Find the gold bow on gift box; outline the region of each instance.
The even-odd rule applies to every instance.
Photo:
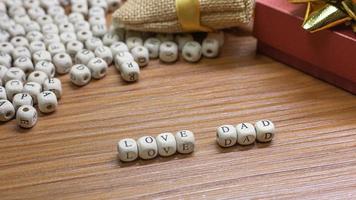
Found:
[[[335,26],[343,23],[347,23],[351,24],[355,33],[356,33],[356,0],[288,0],[292,3],[307,3],[307,10],[305,15],[303,24],[303,28],[311,32],[315,32]]]

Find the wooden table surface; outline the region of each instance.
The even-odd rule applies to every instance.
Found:
[[[0,199],[151,199],[262,199],[277,198],[288,199],[293,198],[356,199],[356,99],[353,95],[262,55],[255,55],[256,40],[248,34],[230,34],[219,59],[204,59],[195,65],[182,61],[169,65],[153,61],[143,69],[140,81],[134,84],[125,84],[112,66],[105,80],[94,81],[82,88],[74,87],[69,81],[67,75],[62,77],[64,93],[57,111],[50,115],[41,115],[36,127],[30,130],[24,130],[17,128],[14,120],[0,125]],[[119,139],[129,137],[137,139],[141,136],[150,135],[154,136],[162,132],[175,132],[181,129],[190,129],[196,134],[196,151],[191,155],[177,155],[167,158],[158,158],[148,161],[139,160],[131,163],[120,163],[117,157],[116,144]],[[261,119],[271,119],[275,124],[278,131],[272,144],[256,144],[246,147],[236,146],[224,149],[217,146],[215,140],[215,127],[224,124],[236,124],[242,122],[254,122]]]

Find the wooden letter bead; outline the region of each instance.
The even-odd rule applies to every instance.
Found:
[[[119,141],[117,145],[117,148],[120,160],[125,162],[134,161],[138,156],[138,149],[137,144],[135,140],[130,138],[126,138]]]
[[[104,36],[107,32],[106,24],[94,24],[96,25],[92,25],[91,28],[93,35],[93,36],[98,37],[100,38]]]
[[[196,62],[200,60],[202,52],[201,51],[201,46],[198,42],[192,41],[188,41],[183,47],[182,51],[182,55],[185,60],[189,62]]]
[[[100,79],[104,77],[106,75],[108,66],[106,62],[103,59],[99,58],[94,58],[90,60],[88,64],[88,68],[90,69],[92,78],[96,79]]]
[[[98,47],[104,46],[103,45],[102,41],[99,38],[93,37],[85,41],[86,50],[87,49],[91,51],[96,51],[94,50]]]
[[[190,41],[194,41],[194,39],[192,35],[190,34],[180,34],[176,35],[176,36],[175,40],[178,45],[179,52],[180,51],[181,51],[186,43]]]
[[[13,50],[12,54],[12,58],[15,60],[18,58],[22,56],[26,56],[30,58],[31,58],[31,52],[27,49],[29,48],[23,47],[17,47]]]
[[[76,55],[76,54],[84,48],[84,46],[81,42],[77,41],[72,41],[68,42],[66,46],[67,48],[67,52],[73,59]]]
[[[70,69],[73,65],[71,57],[66,53],[58,53],[60,54],[56,54],[53,58],[53,63],[55,66],[56,72],[59,74],[67,74],[70,70]]]
[[[90,60],[95,57],[94,53],[86,49],[83,49],[81,50],[76,54],[75,59],[75,63],[78,64],[82,64],[87,65]]]
[[[173,42],[163,42],[162,44],[161,42],[159,53],[159,59],[164,62],[169,63],[175,62],[178,58],[178,49],[177,45]]]
[[[83,86],[89,83],[91,79],[91,74],[90,69],[86,66],[82,64],[77,64],[72,67],[70,71],[70,78],[72,83],[78,86]]]
[[[14,67],[16,67],[20,69],[26,74],[28,74],[34,70],[34,67],[32,62],[30,58],[23,56],[18,58],[14,61]]]
[[[42,87],[39,83],[35,82],[27,82],[23,87],[23,93],[25,93],[29,94],[32,98],[33,102],[33,104],[37,104],[37,97],[42,91]]]
[[[121,76],[125,81],[130,82],[134,82],[138,80],[139,79],[140,71],[139,65],[134,61],[130,61],[132,62],[125,62],[120,65],[120,68]]]
[[[118,71],[121,71],[121,65],[125,62],[130,62],[134,61],[134,59],[131,53],[127,52],[120,52],[117,54],[116,55],[114,59],[115,59],[115,66]]]
[[[257,136],[257,141],[262,142],[270,142],[273,138],[275,134],[275,127],[272,121],[268,120],[260,120],[255,123],[255,127]]]
[[[33,54],[33,59],[35,64],[36,64],[41,61],[45,61],[50,62],[52,61],[52,57],[50,53],[51,52],[49,52],[45,50],[40,50],[34,53]]]
[[[76,41],[77,38],[75,33],[73,32],[64,32],[60,34],[60,38],[62,43],[66,44],[71,41]]]
[[[126,43],[129,50],[130,50],[137,46],[142,46],[143,44],[143,40],[139,37],[129,37],[126,39]]]
[[[53,43],[59,43],[60,41],[60,37],[56,34],[46,34],[48,35],[44,35],[44,43],[48,46]]]
[[[42,71],[46,73],[48,77],[54,77],[55,73],[55,66],[50,62],[42,60],[43,61],[39,61],[35,66],[35,70],[38,71]]]
[[[177,151],[180,153],[184,154],[188,154],[193,152],[195,148],[195,138],[193,132],[192,132],[188,130],[183,130],[176,133],[175,137],[177,145]]]
[[[121,42],[117,42],[113,43],[110,47],[110,48],[112,52],[113,57],[114,57],[120,52],[127,52],[129,51],[128,47],[125,43]]]
[[[9,42],[2,42],[0,45],[1,51],[3,51],[5,53],[10,55],[14,49],[14,46]]]
[[[60,99],[62,95],[62,86],[61,81],[57,78],[50,78],[46,80],[43,84],[43,90],[46,91],[51,91],[56,94],[57,99]]]
[[[33,71],[32,74],[31,72],[27,78],[27,81],[30,82],[35,82],[41,85],[45,82],[45,80],[49,78],[47,74],[45,72],[41,71]]]
[[[18,93],[21,93],[23,89],[23,83],[21,81],[17,80],[11,80],[7,82],[6,81],[5,87],[7,95],[7,98],[11,101],[12,101],[14,96]]]
[[[120,37],[119,39],[119,36],[114,33],[110,32],[108,33],[106,33],[103,37],[103,44],[106,46],[110,46],[114,43],[119,41]]]
[[[54,56],[54,55],[59,53],[66,52],[66,50],[64,44],[63,44],[59,42],[53,42],[55,43],[48,44],[48,52],[52,55],[50,56]]]
[[[80,42],[84,42],[89,39],[93,37],[93,35],[91,31],[89,30],[79,30],[77,33],[77,38]]]
[[[202,45],[202,53],[205,57],[209,58],[213,58],[218,56],[219,52],[219,42],[215,39],[211,38],[207,38],[203,40]]]
[[[158,58],[159,54],[159,50],[161,42],[158,38],[149,38],[145,41],[144,46],[148,49],[149,55],[149,57],[153,59]]]
[[[134,47],[131,51],[132,55],[133,56],[135,61],[139,64],[140,67],[146,66],[149,62],[149,54],[147,48],[146,48],[142,46],[138,46]]]
[[[7,66],[5,67],[10,68],[12,63],[12,59],[10,55],[2,51],[0,51],[0,65]]]
[[[14,95],[12,102],[15,109],[16,111],[20,106],[24,105],[28,105],[33,106],[33,102],[32,98],[29,94],[25,93],[16,93],[18,94]]]
[[[142,137],[137,140],[139,155],[139,157],[146,160],[155,158],[157,156],[158,152],[157,144],[155,138],[150,136],[146,136]]]
[[[6,83],[5,82],[4,78],[8,70],[8,68],[6,66],[0,65],[0,81],[1,79],[2,83]]]
[[[157,145],[158,149],[158,152],[160,156],[170,156],[176,153],[177,147],[176,141],[174,135],[171,133],[160,133],[156,138]]]
[[[3,77],[5,83],[11,80],[18,80],[22,82],[25,82],[26,78],[26,76],[24,72],[19,68],[15,67],[11,67],[13,68],[8,69],[4,77],[4,79]]]
[[[0,86],[0,99],[8,100],[7,99],[6,89],[2,86]]]
[[[16,113],[16,121],[19,127],[24,128],[31,128],[35,126],[38,118],[36,109],[33,106],[29,105],[24,105],[20,107],[19,108]]]
[[[217,143],[222,147],[230,147],[236,144],[237,140],[237,133],[235,127],[231,125],[223,125],[217,128]]]
[[[238,139],[238,143],[241,145],[248,145],[254,143],[256,139],[256,133],[255,129],[253,125],[249,123],[241,123],[236,126],[236,127]]]
[[[58,104],[56,95],[53,92],[49,91],[43,91],[45,92],[41,92],[37,97],[38,106],[39,110],[43,113],[50,113],[55,111],[57,107]]]
[[[0,100],[0,121],[4,122],[7,121],[11,120],[14,116],[15,114],[15,110],[13,106],[10,101],[6,100]]]
[[[99,47],[98,46],[95,50],[95,56],[100,58],[104,60],[108,65],[112,65],[111,64],[113,60],[113,56],[111,51],[109,47],[103,46]]]
[[[41,41],[34,41],[30,43],[29,49],[32,54],[33,54],[39,51],[44,51],[46,50],[46,46],[45,43],[44,43]]]
[[[70,32],[73,33],[75,32],[75,29],[72,23],[68,22],[64,22],[58,25],[58,26],[60,33]]]

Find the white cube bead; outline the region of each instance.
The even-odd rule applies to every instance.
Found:
[[[47,9],[47,13],[52,16],[54,16],[58,14],[65,14],[65,11],[62,6],[58,5],[53,5],[55,6],[52,6]]]
[[[3,82],[4,84],[5,82],[4,78],[8,70],[8,68],[6,66],[0,65],[0,80],[4,81]]]
[[[54,112],[57,108],[58,104],[56,95],[53,92],[49,91],[42,91],[37,97],[38,106],[39,110],[43,113],[49,113]]]
[[[36,64],[41,61],[51,62],[52,60],[52,58],[50,52],[49,52],[45,50],[40,50],[33,53],[33,59],[35,63]]]
[[[135,47],[138,46],[142,46],[143,44],[143,40],[139,37],[129,37],[126,39],[126,43],[129,50],[130,50]]]
[[[132,62],[123,62],[120,66],[121,77],[126,81],[129,82],[134,82],[138,80],[139,79],[140,71],[139,65],[134,61],[130,61]]]
[[[87,49],[91,51],[96,51],[94,50],[98,47],[104,46],[103,45],[102,41],[99,38],[93,37],[85,41],[86,50]]]
[[[70,21],[73,25],[74,24],[79,21],[84,21],[84,17],[83,14],[77,12],[73,12],[69,14],[68,17],[69,23]]]
[[[66,32],[70,32],[74,33],[75,31],[74,25],[72,23],[68,22],[65,22],[58,25],[58,27],[60,32],[62,33]]]
[[[26,36],[26,38],[30,41],[28,42],[38,41],[42,41],[44,37],[43,34],[38,31],[31,31],[27,33]]]
[[[56,43],[60,43],[60,36],[59,38],[58,34],[46,34],[48,35],[44,35],[44,43],[48,46],[51,44]]]
[[[139,156],[140,158],[145,159],[151,159],[155,158],[158,154],[158,149],[156,141],[154,137],[150,136],[146,136],[139,138],[137,141]]]
[[[15,36],[17,37],[13,37],[10,42],[12,43],[14,47],[27,47],[29,46],[29,42],[28,41],[25,37],[21,36]]]
[[[29,9],[35,7],[39,7],[40,5],[40,1],[36,0],[23,0],[23,6],[27,9]]]
[[[34,41],[30,43],[29,49],[31,52],[33,54],[39,51],[44,51],[46,50],[46,46],[45,43],[44,43],[41,41]],[[48,54],[50,55],[49,52]]]
[[[0,86],[0,99],[4,99],[7,100],[7,98],[6,89],[2,86]]]
[[[12,63],[12,57],[8,54],[4,52],[0,51],[0,65],[7,66],[5,67],[10,68]]]
[[[254,143],[256,139],[256,133],[255,129],[253,125],[249,123],[241,123],[236,126],[236,127],[238,138],[238,144],[243,145],[248,145]]]
[[[27,23],[31,22],[31,21],[30,17],[26,14],[16,14],[13,18],[15,22],[21,25],[23,25]]]
[[[115,66],[118,71],[121,71],[121,65],[125,62],[130,62],[134,61],[134,59],[131,53],[124,51],[122,52],[117,53],[114,59],[115,63]]]
[[[43,8],[39,7],[33,7],[29,9],[28,10],[27,12],[29,16],[34,20],[35,20],[40,17],[43,16],[47,15],[46,14]]]
[[[149,57],[153,59],[158,58],[159,54],[159,50],[161,42],[158,38],[149,38],[144,42],[144,46],[148,49]]]
[[[76,41],[77,39],[77,37],[75,33],[73,32],[64,32],[60,34],[60,38],[62,43],[66,44],[71,41]]]
[[[79,13],[85,16],[88,14],[88,5],[85,3],[74,3],[76,4],[72,4],[71,7],[71,11],[74,13]]]
[[[137,46],[131,49],[132,56],[133,56],[135,61],[139,64],[140,67],[142,67],[146,66],[149,62],[149,56],[148,49],[146,47],[142,46]]]
[[[13,50],[12,55],[12,57],[14,60],[22,56],[26,56],[30,58],[31,58],[31,54],[28,48],[26,47],[24,47],[20,46],[22,47],[17,47]]]
[[[88,63],[87,67],[90,69],[92,78],[96,79],[100,79],[104,77],[106,75],[108,66],[106,62],[103,59],[99,58],[92,58]]]
[[[3,30],[0,29],[0,41],[2,42],[6,42],[10,39],[10,35],[7,31]]]
[[[156,138],[157,145],[158,149],[158,152],[160,156],[170,156],[176,153],[177,147],[176,141],[174,135],[171,133],[160,133]]]
[[[42,61],[37,62],[35,66],[35,70],[38,71],[42,71],[46,73],[48,77],[54,77],[55,73],[55,66],[50,62],[42,60]]]
[[[67,52],[73,59],[77,53],[84,48],[84,45],[79,41],[71,41],[69,42],[68,42],[66,46],[67,48]]]
[[[29,82],[35,82],[41,85],[45,82],[45,80],[49,78],[47,74],[45,72],[41,71],[34,71],[28,75],[27,80]]]
[[[81,30],[77,32],[77,38],[80,42],[84,42],[89,39],[93,37],[93,35],[91,31],[89,30]]]
[[[113,56],[111,51],[109,47],[103,46],[99,47],[97,47],[94,52],[96,57],[102,58],[108,65],[112,65],[111,64],[113,60]]]
[[[42,33],[46,35],[47,34],[59,34],[59,30],[58,27],[54,24],[44,24],[42,27]]]
[[[61,29],[60,25],[63,24],[68,23],[72,25],[69,21],[68,16],[65,14],[57,14],[53,16],[53,20],[56,25],[57,25],[60,32],[60,33],[64,31],[61,31]],[[73,29],[68,32],[74,32],[74,26],[72,26]]]
[[[106,33],[103,37],[103,44],[106,46],[110,46],[114,43],[119,41],[119,39],[120,39],[118,35],[112,32],[108,32],[110,33]]]
[[[117,145],[117,148],[120,160],[126,162],[132,161],[138,158],[138,149],[137,144],[135,140],[130,138],[126,138],[119,141]]]
[[[16,111],[20,106],[27,105],[33,106],[33,100],[31,96],[29,95],[31,94],[25,93],[19,93],[15,94],[12,100],[13,105]]]
[[[87,65],[90,60],[95,57],[94,53],[92,51],[85,49],[80,50],[76,55],[75,58],[75,63],[78,64],[82,64]]]
[[[22,128],[31,128],[35,126],[37,122],[38,117],[36,109],[33,106],[29,105],[24,105],[20,107],[19,108],[16,113],[16,121],[18,126]]]
[[[260,120],[255,123],[256,134],[257,136],[257,141],[262,142],[270,142],[273,138],[275,134],[275,127],[272,121],[268,120]]]
[[[88,20],[88,21],[91,25],[106,24],[106,20],[105,16],[90,16]]]
[[[63,53],[67,51],[66,50],[64,44],[63,44],[59,42],[53,42],[55,43],[48,44],[48,49],[47,47],[49,54],[50,52],[51,56],[53,56],[59,53]]]
[[[100,38],[104,36],[107,32],[106,24],[94,24],[96,25],[92,25],[91,28],[93,35],[93,36],[97,37],[101,37]]]
[[[219,43],[219,47],[222,47],[224,44],[225,39],[224,32],[222,31],[218,31],[220,32],[214,32],[208,33],[206,38],[216,39]]]
[[[156,39],[157,38],[162,42],[166,42],[175,40],[174,39],[174,38],[173,34],[164,33],[160,33],[156,35]]]
[[[159,53],[159,59],[164,62],[169,63],[175,62],[178,58],[178,49],[177,45],[173,42],[167,41],[169,42],[165,42],[161,43]]]
[[[195,148],[195,138],[193,132],[192,132],[188,130],[183,130],[176,133],[175,137],[177,144],[177,151],[180,153],[184,154],[188,154],[193,152]]]
[[[86,21],[79,21],[75,23],[74,22],[74,27],[76,31],[90,31],[88,32],[92,33],[90,30],[90,23]]]
[[[70,78],[72,83],[78,86],[83,86],[89,83],[91,79],[91,74],[90,69],[86,66],[82,64],[77,64],[72,67],[70,71]]]
[[[23,26],[19,24],[17,24],[10,26],[8,29],[8,31],[12,37],[18,36],[22,36],[26,34],[26,32]]]
[[[8,100],[12,101],[14,96],[18,93],[21,93],[23,89],[23,83],[21,81],[17,80],[11,80],[7,82],[6,81],[5,87],[7,95]]]
[[[105,10],[103,8],[96,6],[92,6],[89,10],[89,14],[88,14],[90,17],[97,16],[105,17]]]
[[[91,7],[96,6],[103,8],[105,11],[108,9],[108,5],[106,1],[107,0],[91,0],[89,1],[91,6]]]
[[[45,16],[41,16],[37,18],[36,17],[36,21],[42,26],[46,24],[52,24],[53,22],[53,21],[52,17],[48,15],[43,15]]]
[[[4,82],[7,82],[11,80],[18,80],[22,82],[25,82],[26,80],[26,76],[22,69],[15,67],[13,67],[9,69],[8,70],[5,75],[3,79],[4,79]]]
[[[57,78],[50,78],[46,80],[43,84],[43,90],[46,91],[51,91],[56,95],[57,99],[60,99],[62,95],[62,86],[61,81]]]
[[[10,55],[14,49],[14,46],[9,42],[2,42],[0,45],[0,47],[1,51],[5,53]]]
[[[56,54],[53,58],[53,64],[55,65],[56,71],[59,74],[65,74],[69,72],[71,67],[73,66],[72,60],[70,56],[66,53],[58,53],[60,54]]]
[[[177,36],[176,34],[175,41],[178,45],[179,52],[180,51],[181,51],[186,43],[190,41],[194,41],[194,39],[192,35],[190,34],[178,34]]]
[[[192,41],[188,41],[183,47],[182,51],[182,55],[185,60],[189,62],[196,62],[200,60],[202,54],[201,50],[201,46],[198,42]]]
[[[30,58],[24,56],[22,57],[17,58],[14,62],[14,67],[16,67],[20,69],[26,74],[27,74],[31,73],[34,69],[33,63],[32,62]]]
[[[0,121],[4,122],[7,121],[11,120],[14,116],[15,114],[15,110],[13,106],[10,101],[6,100],[0,100]]]
[[[236,144],[237,140],[237,132],[235,127],[231,125],[223,125],[219,127],[218,126],[216,133],[217,133],[217,137],[216,139],[218,144],[222,147],[230,147]]]
[[[120,52],[127,52],[129,51],[128,47],[125,43],[118,41],[120,42],[116,42],[111,45],[110,48],[112,52],[113,57],[114,57]]]
[[[218,56],[219,52],[219,44],[218,40],[211,38],[207,38],[203,40],[202,45],[202,53],[205,57],[209,58],[213,58]]]
[[[23,92],[25,93],[29,93],[27,94],[31,95],[33,102],[33,104],[37,104],[37,96],[42,92],[42,88],[41,84],[40,84],[36,82],[27,82],[23,87]]]
[[[35,31],[39,32],[41,31],[41,27],[37,22],[33,21],[32,21],[30,22],[29,22],[23,25],[24,28],[27,33],[32,32],[30,31]],[[42,32],[41,34],[43,35]]]

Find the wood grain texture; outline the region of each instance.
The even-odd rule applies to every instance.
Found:
[[[50,115],[40,116],[37,126],[30,130],[23,130],[16,127],[15,120],[0,125],[0,199],[7,199],[202,199],[265,199],[274,198],[288,199],[292,198],[349,199],[356,199],[356,98],[348,93],[261,55],[255,55],[256,40],[252,37],[244,34],[230,34],[219,59],[204,59],[196,64],[189,64],[182,61],[169,65],[153,61],[143,70],[140,81],[135,84],[125,84],[112,66],[108,75],[104,80],[94,81],[82,88],[75,87],[69,81],[67,76],[62,77],[64,92],[57,111]],[[117,140],[127,137],[136,138],[146,135],[156,135],[164,131],[174,132],[182,129],[189,129],[195,133],[197,144],[195,153],[187,156],[179,155],[167,158],[159,158],[149,161],[140,161],[124,164],[118,162],[116,148]],[[271,119],[275,124],[278,131],[272,144],[257,144],[246,147],[237,146],[226,149],[217,146],[215,140],[215,127],[224,124],[236,124],[242,122],[254,122],[260,119]]]

